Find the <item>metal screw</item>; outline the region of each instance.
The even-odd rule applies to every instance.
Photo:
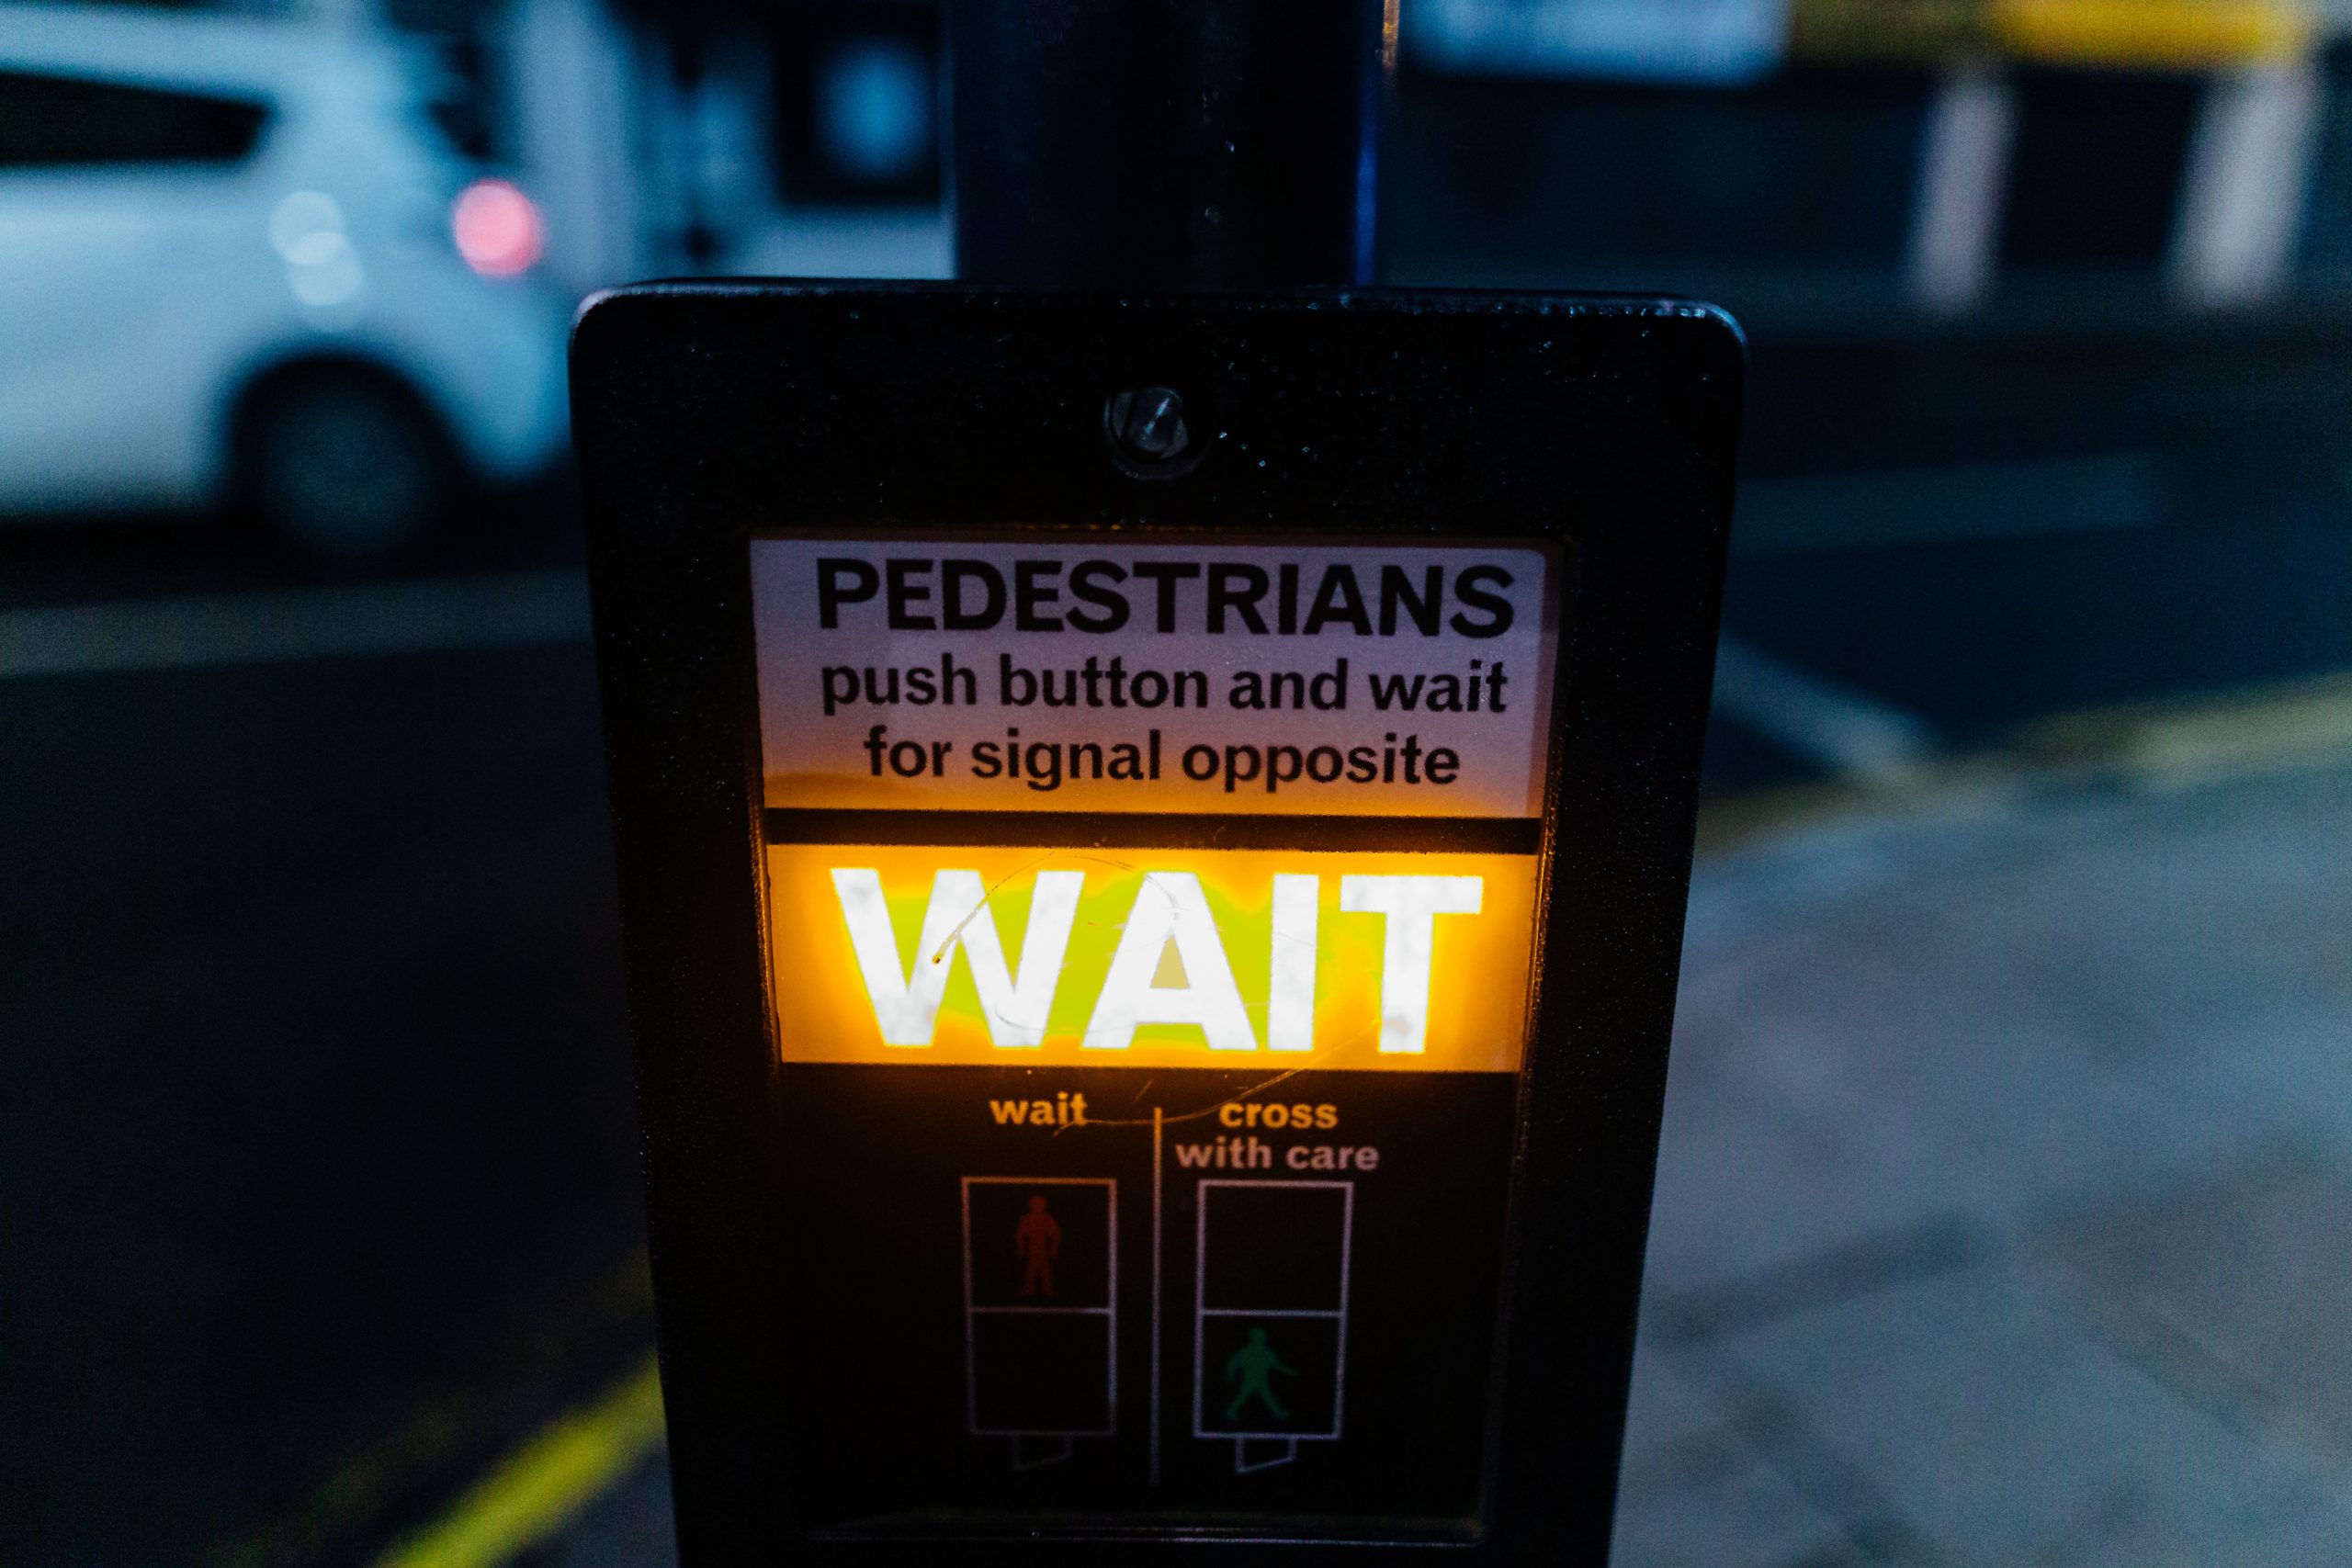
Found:
[[[1184,418],[1184,400],[1179,392],[1165,387],[1148,387],[1115,393],[1106,404],[1106,428],[1115,446],[1132,461],[1145,465],[1165,464],[1185,454],[1193,440]]]

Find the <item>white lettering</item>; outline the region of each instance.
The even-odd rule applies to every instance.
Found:
[[[1270,1051],[1304,1052],[1312,1049],[1317,981],[1319,875],[1277,874],[1272,877],[1272,924],[1266,1038]]]
[[[853,946],[886,1045],[930,1046],[956,949],[964,950],[992,1044],[1030,1048],[1042,1045],[1079,905],[1083,873],[1042,871],[1035,879],[1017,971],[1009,965],[979,872],[944,868],[936,873],[910,974],[900,972],[896,932],[876,870],[836,867],[831,873]]]
[[[1213,1051],[1254,1051],[1257,1042],[1198,875],[1186,872],[1147,873],[1120,939],[1082,1043],[1094,1049],[1125,1049],[1138,1026],[1159,1023],[1197,1025]],[[1187,984],[1163,987],[1154,983],[1165,952],[1172,942]]]
[[[1348,875],[1341,877],[1340,908],[1345,912],[1375,913],[1385,916],[1382,981],[1380,1053],[1422,1054],[1426,1047],[1436,915],[1476,913],[1482,907],[1483,878],[1474,876]]]

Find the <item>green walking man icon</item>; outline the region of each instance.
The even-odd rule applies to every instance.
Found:
[[[1224,1413],[1228,1420],[1238,1418],[1243,1404],[1253,1396],[1261,1401],[1278,1421],[1287,1421],[1291,1415],[1275,1397],[1269,1382],[1269,1374],[1276,1371],[1295,1377],[1295,1371],[1284,1364],[1268,1344],[1265,1330],[1252,1327],[1249,1332],[1249,1343],[1232,1354],[1226,1364],[1225,1378],[1229,1382],[1238,1380],[1240,1387]]]

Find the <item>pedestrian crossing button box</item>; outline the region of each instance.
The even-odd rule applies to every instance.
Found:
[[[1713,308],[1667,299],[1364,291],[1120,298],[918,285],[694,282],[601,295],[574,330],[572,375],[678,1542],[685,1564],[1602,1564],[1606,1561],[1690,852],[1744,367],[1737,330]],[[1182,406],[1182,461],[1137,461],[1135,410]]]

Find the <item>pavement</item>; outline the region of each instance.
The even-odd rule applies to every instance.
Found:
[[[1694,883],[1613,1557],[1623,1568],[1827,1568],[1833,1564],[2339,1564],[2352,1558],[2352,744],[2331,758],[2241,773],[2203,760],[2081,773],[2058,781],[1968,780],[1912,804],[1777,831],[1703,860]]]

